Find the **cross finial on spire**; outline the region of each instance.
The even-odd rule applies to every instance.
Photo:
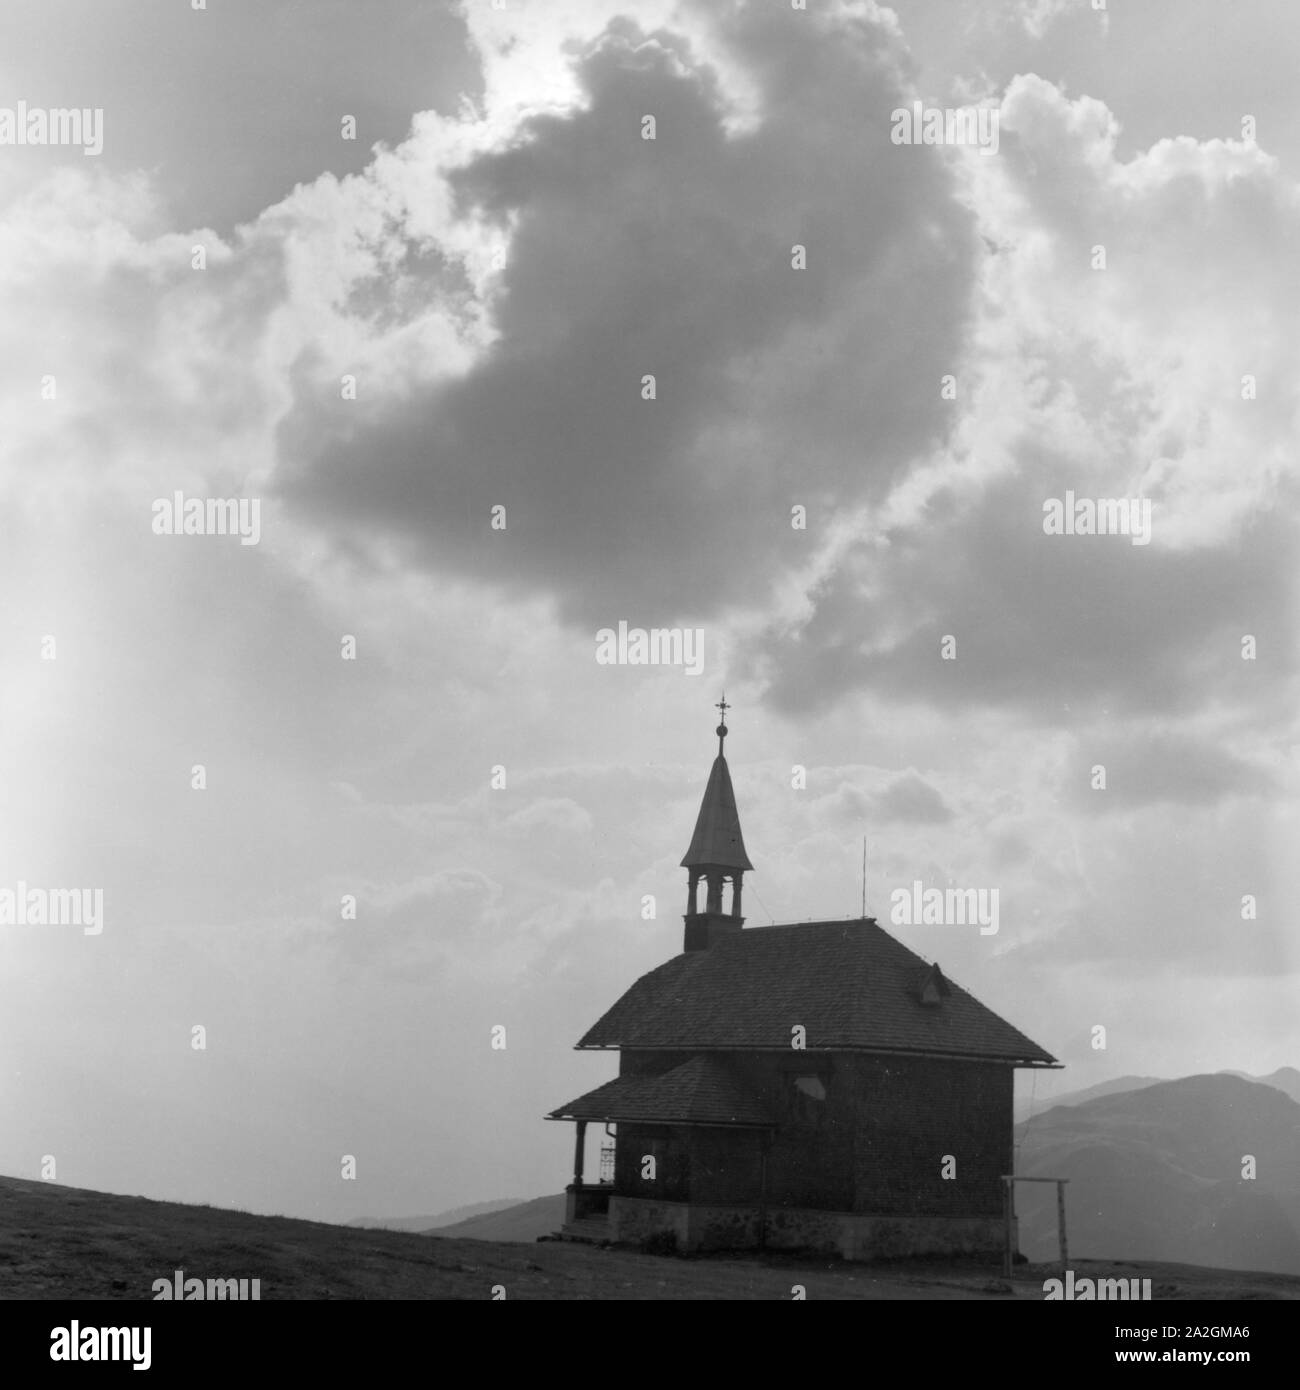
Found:
[[[733,706],[728,705],[725,699],[725,691],[723,691],[721,701],[715,706],[721,711],[721,721],[715,731],[719,739],[719,757],[723,757],[723,742],[728,732],[725,722],[726,711]]]

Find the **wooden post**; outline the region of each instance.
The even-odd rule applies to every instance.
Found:
[[[1011,1276],[1014,1214],[1014,1184],[1018,1182],[1057,1183],[1057,1193],[1059,1250],[1063,1277],[1068,1261],[1066,1227],[1064,1186],[1070,1180],[1047,1177],[1010,1175],[1001,1177],[1004,1184],[1004,1205],[1005,1233],[1003,1271],[1006,1278]]]
[[[1068,1251],[1066,1227],[1064,1181],[1059,1179],[1057,1183],[1058,1227],[1060,1256],[1062,1268],[1062,1278],[1064,1278],[1066,1269],[1068,1265]]]
[[[576,1135],[574,1165],[574,1186],[582,1185],[584,1168],[586,1120],[578,1120],[576,1124]]]
[[[759,1219],[759,1248],[766,1251],[767,1243],[768,1210],[767,1206],[768,1172],[768,1151],[772,1136],[766,1131],[757,1131],[760,1149],[760,1196]]]
[[[1004,1277],[1010,1279],[1012,1272],[1013,1212],[1014,1201],[1013,1196],[1014,1189],[1012,1177],[1003,1177],[1004,1189],[1003,1199],[1004,1207],[1004,1237],[1003,1270]]]

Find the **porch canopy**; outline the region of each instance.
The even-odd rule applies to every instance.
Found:
[[[725,1064],[701,1054],[661,1075],[623,1075],[546,1115],[548,1119],[567,1120],[772,1128],[775,1121],[763,1105],[733,1074]]]
[[[582,1185],[583,1145],[586,1124],[590,1121],[608,1123],[623,1122],[683,1126],[708,1126],[769,1130],[776,1127],[772,1115],[722,1062],[700,1054],[661,1075],[623,1075],[549,1113],[545,1119],[577,1121],[578,1129],[575,1151],[575,1185]]]

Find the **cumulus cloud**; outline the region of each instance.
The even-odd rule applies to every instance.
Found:
[[[1072,101],[1040,77],[1013,81],[1002,102],[1002,149],[998,159],[967,162],[968,194],[983,233],[980,315],[962,369],[951,446],[898,484],[871,534],[855,542],[818,580],[803,614],[769,626],[762,663],[776,704],[790,712],[822,708],[853,689],[936,702],[1001,705],[1047,721],[1088,718],[1105,708],[1186,714],[1214,695],[1256,706],[1281,719],[1296,673],[1293,643],[1296,485],[1290,450],[1300,399],[1285,367],[1297,303],[1300,200],[1276,162],[1250,143],[1165,141],[1126,163],[1115,156],[1116,124],[1103,103],[1085,96]],[[1053,536],[1044,532],[1044,503],[1070,492],[1080,498],[1149,498],[1150,545],[1115,536]],[[1268,693],[1243,678],[1242,637],[1264,633],[1270,651]],[[943,660],[944,638],[955,638],[955,659]]]
[[[580,104],[525,117],[509,132],[460,130],[464,160],[448,168],[445,123],[428,134],[443,141],[447,236],[479,228],[508,240],[508,255],[490,294],[492,341],[468,368],[339,406],[335,382],[300,380],[298,401],[282,432],[284,496],[337,535],[398,544],[419,563],[522,591],[553,593],[564,615],[592,623],[622,613],[648,621],[761,601],[780,569],[808,558],[808,536],[791,530],[791,507],[800,503],[819,516],[877,496],[944,433],[949,419],[933,388],[963,334],[974,253],[969,213],[953,196],[953,175],[932,149],[889,144],[890,113],[903,99],[897,43],[888,25],[849,13],[822,19],[750,6],[730,11],[715,40],[749,75],[760,98],[754,123],[735,131],[717,72],[680,34],[615,20],[573,59]],[[492,506],[506,507],[506,532],[487,530]],[[807,270],[791,268],[794,246],[807,247]],[[655,140],[642,140],[643,116],[656,116]],[[642,399],[644,376],[654,375],[656,399]]]
[[[543,798],[531,802],[526,806],[508,816],[504,823],[507,828],[528,833],[540,831],[548,831],[566,835],[589,833],[593,825],[592,818],[585,808],[569,798]]]
[[[1268,764],[1253,763],[1209,742],[1156,731],[1088,741],[1086,756],[1094,761],[1087,767],[1079,766],[1067,790],[1080,809],[1101,813],[1163,803],[1215,804],[1234,797],[1262,798],[1272,796],[1282,788]],[[1091,766],[1100,766],[1106,771],[1105,795],[1099,795],[1092,787]]]
[[[905,775],[894,780],[878,794],[875,803],[876,816],[889,822],[940,824],[953,819],[953,813],[938,790],[910,769]]]

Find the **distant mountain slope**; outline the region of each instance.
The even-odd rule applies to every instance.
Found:
[[[1077,1105],[1103,1096],[1137,1090],[1163,1081],[1167,1078],[1128,1075],[1077,1090],[1068,1091],[1052,1096],[1025,1096],[1016,1101],[1014,1116],[1015,1124],[1021,1124],[1033,1116],[1041,1115],[1054,1106],[1065,1105]],[[1282,1066],[1270,1075],[1258,1076],[1237,1070],[1228,1069],[1214,1074],[1232,1076],[1260,1084],[1273,1086],[1300,1104],[1300,1070]]]
[[[1033,1116],[1038,1116],[1055,1106],[1071,1106],[1113,1094],[1140,1089],[1161,1082],[1164,1078],[1138,1076],[1123,1076],[1085,1088],[1066,1092],[1051,1097],[1027,1096],[1016,1102],[1014,1118],[1018,1125]]]
[[[506,1198],[459,1206],[434,1215],[384,1218],[358,1218],[346,1224],[354,1228],[423,1232],[452,1225],[471,1218],[496,1212],[519,1205],[527,1199]]]
[[[1072,1105],[1058,1105],[1026,1125],[1016,1170],[1026,1176],[1066,1177],[1070,1255],[1212,1264],[1227,1268],[1300,1273],[1300,1105],[1275,1087],[1221,1073],[1165,1082]],[[1031,1259],[1052,1258],[1056,1240],[1055,1189],[1045,1184],[1021,1184],[1016,1194],[1023,1252]],[[1242,1178],[1243,1156],[1254,1155],[1257,1177],[1249,1181]]]
[[[1238,1071],[1230,1071],[1223,1073],[1266,1085],[1270,1085],[1282,1091],[1300,1104],[1300,1071],[1291,1067],[1281,1067],[1271,1074],[1264,1076],[1254,1076]]]
[[[448,1238],[466,1238],[490,1241],[522,1242],[535,1241],[539,1236],[557,1233],[564,1219],[565,1197],[562,1193],[535,1199],[425,1232]]]

